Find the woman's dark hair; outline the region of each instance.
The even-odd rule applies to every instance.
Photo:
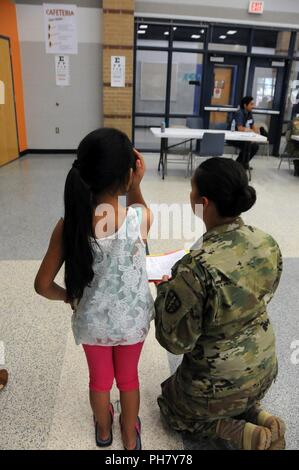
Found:
[[[242,98],[241,101],[240,105],[241,109],[244,109],[245,105],[247,105],[251,103],[254,99],[252,96],[246,96]]]
[[[256,201],[256,190],[248,184],[248,178],[246,172],[241,164],[231,159],[217,157],[206,160],[196,169],[193,180],[198,193],[201,197],[205,197],[214,202],[220,216],[225,217],[235,217],[248,210],[253,206]]]
[[[94,237],[92,227],[93,210],[96,204],[94,196],[107,191],[115,191],[125,188],[130,168],[135,168],[135,157],[132,145],[128,137],[121,131],[110,128],[102,128],[89,133],[80,143],[77,152],[77,158],[67,176],[65,185],[64,196],[65,214],[63,232],[63,244],[65,264],[65,282],[68,299],[71,300],[82,297],[84,288],[92,281],[94,274],[92,267],[93,259],[93,252],[90,238]]]

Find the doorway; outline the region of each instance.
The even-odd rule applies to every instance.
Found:
[[[221,54],[217,56],[211,54],[208,61],[207,84],[205,110],[209,112],[209,127],[216,129],[227,129],[230,122],[232,113],[237,107],[243,94],[244,83],[246,67],[246,58],[242,57]]]
[[[14,91],[10,47],[10,43],[8,38],[0,37],[0,86],[1,90],[0,111],[0,166],[5,164],[19,157],[19,152],[17,128]]]
[[[253,97],[255,104],[254,114],[255,124],[258,127],[264,126],[269,135],[269,142],[273,144],[279,131],[279,123],[282,106],[282,96],[285,68],[285,60],[279,60],[264,58],[258,58],[254,57],[251,61],[248,78],[247,94]]]

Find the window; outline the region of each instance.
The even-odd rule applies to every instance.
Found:
[[[278,111],[284,113],[287,121],[299,112],[299,31],[296,35],[295,56],[289,85],[284,82],[291,37],[294,33],[271,28],[236,24],[204,23],[193,21],[157,19],[153,18],[136,18],[136,35],[135,82],[134,125],[136,146],[141,149],[158,151],[161,143],[150,133],[150,127],[160,127],[162,120],[170,126],[185,126],[187,117],[196,117],[203,120],[201,125],[216,129],[225,129],[229,127],[232,119],[232,111],[209,110],[210,106],[233,109],[237,106],[240,98],[247,91],[253,95],[256,106],[255,119],[257,123],[267,128],[274,145],[274,153],[277,154],[281,133],[281,124]],[[285,109],[281,109],[282,101],[282,89],[289,86]],[[270,115],[265,110],[277,111]],[[245,82],[246,70],[249,78]],[[252,51],[252,57],[247,56]]]
[[[158,24],[152,24],[144,22],[137,23],[137,46],[145,46],[164,47],[168,47],[169,41],[170,28],[168,25]]]
[[[277,73],[277,69],[270,67],[256,67],[254,73],[253,86],[252,93],[255,103],[256,108],[268,109],[272,109],[275,90],[276,84]]]
[[[243,52],[247,52],[247,46],[249,42],[249,29],[232,26],[226,27],[212,26],[211,30],[209,48],[210,50],[221,51]]]
[[[200,100],[202,80],[203,55],[195,53],[175,52],[174,51],[172,61],[171,93],[170,110],[170,114],[199,114]]]
[[[138,113],[165,113],[166,90],[167,68],[168,53],[164,51],[146,50],[137,50],[136,72],[135,107],[135,111]]]
[[[252,52],[258,54],[284,55],[288,54],[291,33],[288,31],[283,31],[265,30],[259,29],[254,31]]]
[[[204,47],[204,43],[207,32],[207,28],[200,26],[193,27],[181,26],[177,25],[172,27],[173,31],[173,47],[175,48],[177,47],[191,49],[201,49]]]
[[[284,120],[288,121],[293,119],[299,112],[299,61],[293,62],[291,74],[289,84],[288,90],[287,101],[285,111]]]

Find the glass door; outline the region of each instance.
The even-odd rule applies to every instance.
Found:
[[[209,123],[209,128],[220,129],[228,129],[231,120],[233,111],[235,111],[239,104],[243,93],[246,67],[246,57],[233,56],[218,54],[220,55],[211,54],[208,58],[207,77],[205,94],[205,105],[204,109]]]
[[[135,120],[134,139],[136,148],[158,150],[160,143],[158,139],[154,139],[150,131],[150,127],[160,127],[162,121],[166,120],[166,103],[167,81],[168,52],[163,50],[137,50],[136,56],[135,83]]]
[[[253,96],[255,104],[254,116],[256,127],[261,127],[262,125],[269,134],[269,139],[270,143],[273,143],[276,137],[278,131],[280,111],[281,109],[281,101],[283,82],[285,70],[285,61],[265,58],[252,58],[250,66],[248,80],[247,95]]]
[[[186,116],[195,115],[199,115],[200,109],[200,98],[202,78],[203,60],[203,54],[191,51],[192,52],[173,52],[172,59],[171,89],[170,104],[170,115],[182,115]]]

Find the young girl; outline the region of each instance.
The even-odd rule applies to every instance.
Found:
[[[120,423],[124,448],[130,450],[141,450],[139,406],[138,362],[143,344],[149,329],[150,321],[153,315],[153,300],[149,289],[146,270],[145,240],[151,224],[151,214],[144,201],[140,187],[145,170],[143,158],[133,147],[125,134],[115,129],[103,128],[89,133],[79,145],[77,157],[66,179],[64,196],[65,210],[64,219],[60,219],[53,231],[47,252],[36,277],[35,286],[37,293],[51,300],[61,300],[71,304],[73,309],[72,326],[76,344],[82,344],[86,355],[90,377],[90,401],[94,416],[96,444],[101,448],[112,444],[112,427],[114,410],[110,401],[110,392],[115,377],[120,393],[121,410]],[[57,285],[54,280],[64,261],[65,265],[65,289]],[[127,208],[118,201],[127,194]]]

